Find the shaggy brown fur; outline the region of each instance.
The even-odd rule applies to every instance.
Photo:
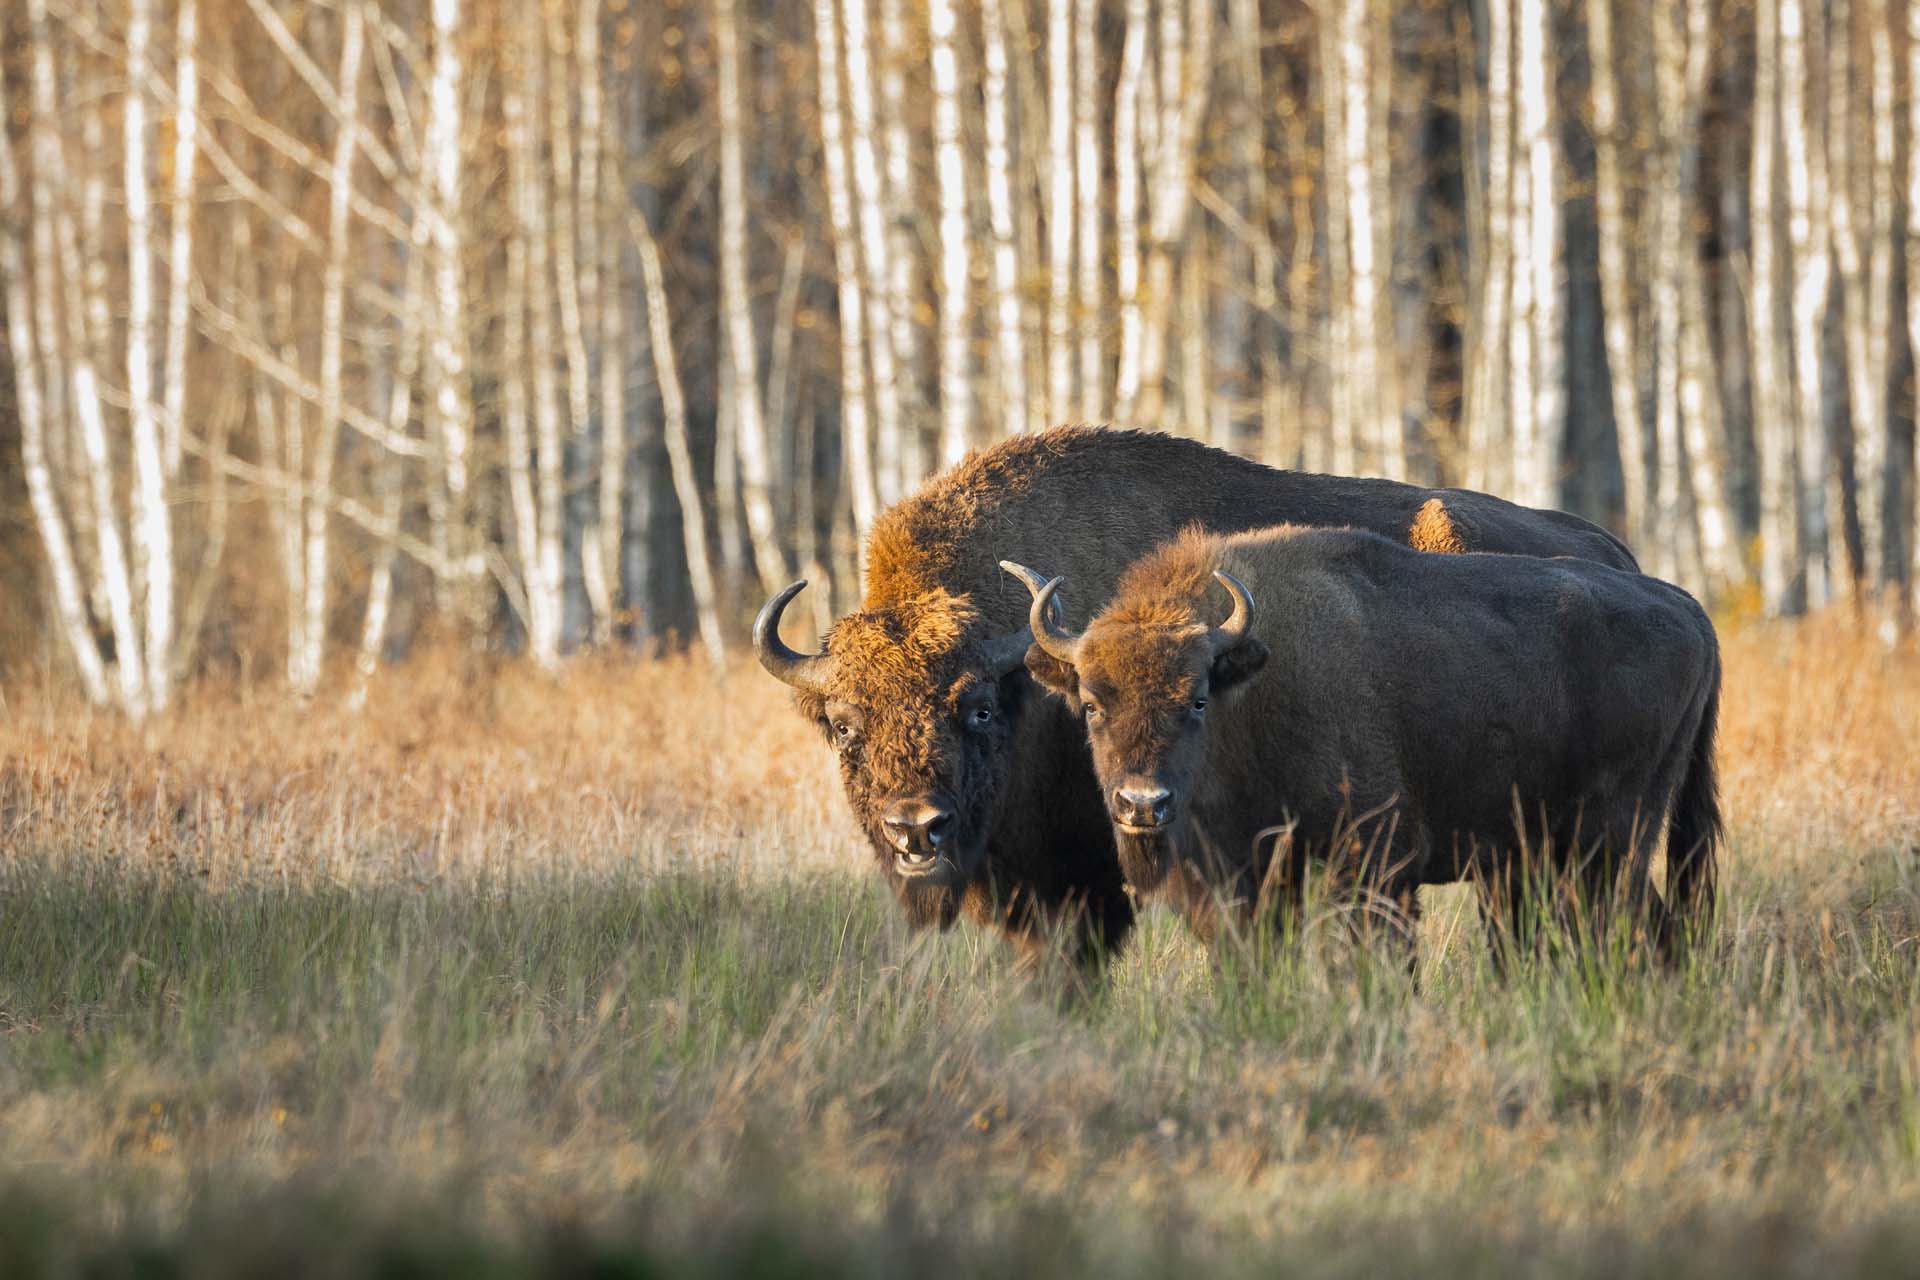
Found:
[[[1276,852],[1287,859],[1276,878],[1297,888],[1304,856],[1363,851],[1376,884],[1410,905],[1417,885],[1468,878],[1502,886],[1523,849],[1551,849],[1563,868],[1576,868],[1598,911],[1623,870],[1627,897],[1660,919],[1665,912],[1644,881],[1664,828],[1669,840],[1668,898],[1696,914],[1710,906],[1719,823],[1712,764],[1720,665],[1712,624],[1689,595],[1663,582],[1582,561],[1424,554],[1363,531],[1283,528],[1226,537],[1190,530],[1132,566],[1063,662],[1035,646],[1027,660],[1033,675],[1086,717],[1101,794],[1170,792],[1165,824],[1149,834],[1118,833],[1121,862],[1129,881],[1142,890],[1165,886],[1204,935],[1219,893],[1248,907],[1257,900]],[[1226,608],[1216,569],[1244,583],[1256,603],[1248,638],[1216,654],[1207,636]],[[1115,798],[1116,822],[1138,815],[1127,801]]]
[[[1022,436],[976,453],[884,513],[870,533],[865,599],[860,610],[838,621],[824,641],[834,669],[822,688],[800,693],[797,703],[837,747],[847,796],[891,884],[916,922],[949,925],[959,914],[1003,928],[1026,948],[1056,924],[1072,926],[1084,958],[1123,938],[1132,920],[1100,795],[1088,767],[1083,730],[1055,701],[1027,707],[1031,682],[1022,668],[995,680],[983,665],[984,645],[1025,626],[1028,593],[996,567],[1003,556],[1073,578],[1068,621],[1082,623],[1106,598],[1123,568],[1189,523],[1227,532],[1284,521],[1363,527],[1405,539],[1424,506],[1440,501],[1471,549],[1579,556],[1632,568],[1633,558],[1611,534],[1566,513],[1528,510],[1483,494],[1281,471],[1169,435],[1073,426]],[[917,800],[949,808],[955,817],[952,839],[934,874],[904,875],[882,828],[886,807]]]

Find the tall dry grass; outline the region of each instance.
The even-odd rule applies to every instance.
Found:
[[[1586,1274],[1872,1268],[1914,1242],[1920,1173],[1920,654],[1882,652],[1837,614],[1792,627],[1729,627],[1721,759],[1731,834],[1716,936],[1669,973],[1610,949],[1494,970],[1462,911],[1432,912],[1419,980],[1327,930],[1286,946],[1229,944],[1209,957],[1157,912],[1096,997],[1064,1009],[1026,988],[997,944],[974,933],[915,938],[901,929],[842,810],[826,749],[757,670],[588,660],[558,678],[425,662],[387,674],[363,716],[243,688],[198,688],[162,722],[139,731],[21,682],[6,689],[0,747],[0,1250],[36,1250],[45,1264],[123,1259],[135,1243],[220,1271],[212,1240],[243,1222],[339,1271],[412,1249],[443,1263],[469,1245],[510,1272],[594,1255],[697,1271],[1074,1269],[1094,1261],[1124,1275],[1260,1268],[1277,1257],[1315,1275],[1494,1267]]]

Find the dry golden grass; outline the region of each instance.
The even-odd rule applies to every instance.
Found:
[[[162,722],[138,730],[37,689],[9,688],[0,725],[0,934],[0,1087],[0,1163],[75,1189],[80,1222],[152,1213],[164,1230],[189,1231],[200,1206],[340,1172],[430,1200],[457,1185],[464,1231],[522,1215],[610,1223],[642,1197],[675,1210],[633,1229],[696,1260],[706,1247],[667,1222],[718,1216],[804,1235],[825,1220],[829,1263],[871,1266],[939,1242],[925,1267],[1063,1265],[1117,1251],[1142,1275],[1197,1256],[1225,1265],[1312,1242],[1331,1272],[1600,1257],[1651,1273],[1696,1244],[1769,1265],[1792,1253],[1753,1244],[1775,1238],[1870,1265],[1880,1230],[1920,1208],[1920,652],[1882,651],[1836,614],[1797,625],[1729,628],[1720,758],[1731,833],[1717,936],[1671,975],[1614,955],[1493,973],[1458,913],[1434,912],[1420,983],[1328,939],[1205,956],[1159,916],[1121,959],[1108,993],[1064,1011],[1022,987],[996,944],[973,933],[913,939],[897,925],[842,808],[828,752],[757,669],[584,660],[559,677],[422,662],[384,675],[364,716],[245,689],[198,688]]]

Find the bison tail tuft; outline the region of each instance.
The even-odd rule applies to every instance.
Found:
[[[1697,926],[1712,913],[1717,889],[1717,852],[1723,838],[1723,821],[1719,803],[1714,753],[1720,693],[1720,666],[1716,655],[1710,677],[1712,681],[1675,800],[1668,830],[1666,895],[1669,905],[1680,918]]]

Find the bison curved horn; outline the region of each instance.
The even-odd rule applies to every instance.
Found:
[[[831,674],[834,660],[827,654],[809,655],[791,649],[780,639],[778,627],[785,608],[808,584],[802,579],[791,584],[767,602],[756,617],[752,631],[753,646],[760,663],[771,675],[794,688],[813,693],[823,693]]]
[[[1209,640],[1213,655],[1217,657],[1239,645],[1248,635],[1254,612],[1254,604],[1246,587],[1230,574],[1217,570],[1212,574],[1234,599],[1233,611],[1224,622],[1209,631]]]
[[[1049,582],[1034,570],[1004,559],[999,565],[1007,572],[1022,581],[1032,595],[1029,617],[1029,629],[1035,642],[1049,655],[1068,664],[1073,664],[1079,637],[1058,628],[1059,609],[1055,606],[1054,594],[1065,579],[1056,577]]]

